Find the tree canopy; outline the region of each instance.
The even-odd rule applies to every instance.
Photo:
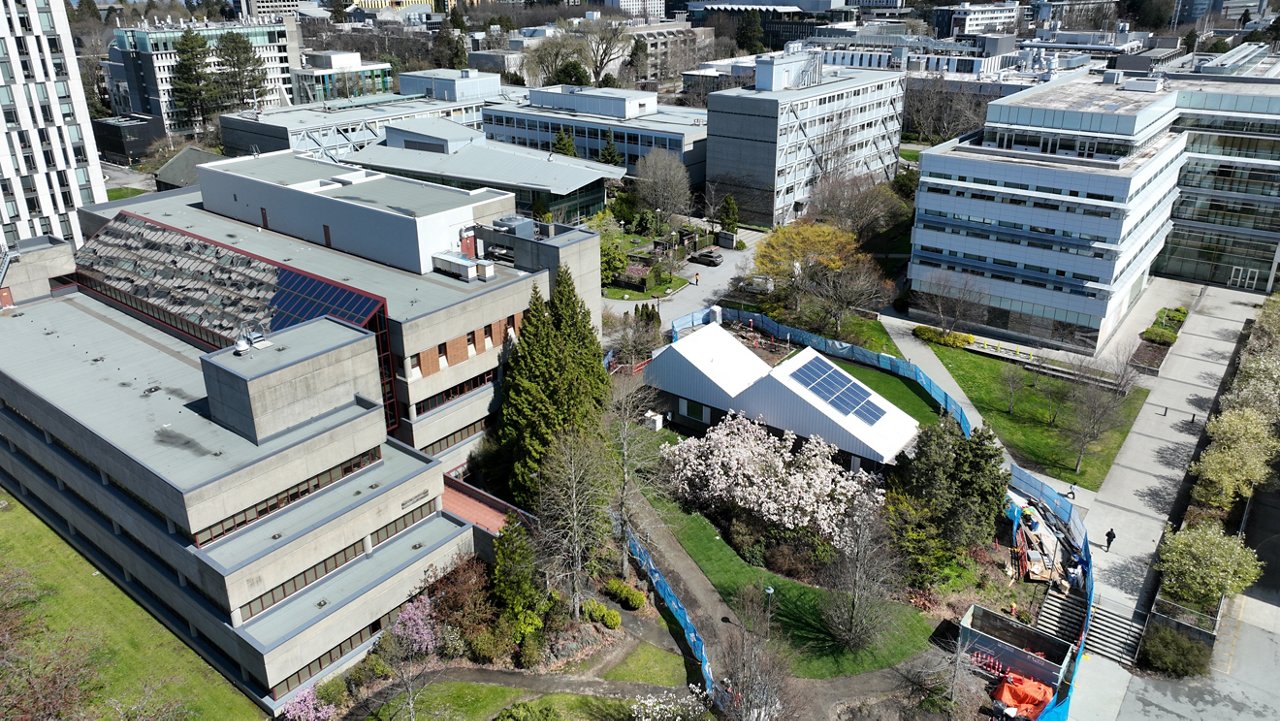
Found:
[[[1263,564],[1258,560],[1256,552],[1245,545],[1243,539],[1238,536],[1226,536],[1218,523],[1208,522],[1180,531],[1166,537],[1160,548],[1157,568],[1163,572],[1162,591],[1178,602],[1196,606],[1211,613],[1221,596],[1233,596],[1243,591],[1260,578]]]
[[[563,127],[557,133],[552,144],[552,152],[570,157],[577,157],[577,153],[572,136],[567,133]]]
[[[616,146],[613,135],[611,131],[607,131],[605,138],[605,143],[597,160],[602,163],[618,166],[625,166],[625,159]]]
[[[222,105],[234,109],[245,107],[254,102],[265,87],[266,74],[261,57],[258,56],[247,35],[236,32],[228,32],[218,37],[216,52],[221,69],[217,77]]]
[[[812,264],[817,264],[833,270],[841,269],[845,258],[858,253],[860,248],[855,234],[827,224],[802,222],[779,228],[770,233],[756,248],[755,263],[757,272],[780,280],[789,281],[795,277],[797,263],[801,270]]]
[[[182,109],[188,121],[197,126],[203,126],[206,118],[215,105],[215,92],[209,81],[208,62],[212,52],[205,38],[188,27],[174,44],[177,59],[173,71],[172,83],[174,100],[177,106]]]

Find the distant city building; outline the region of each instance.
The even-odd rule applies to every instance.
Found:
[[[1178,24],[1199,22],[1207,17],[1212,17],[1224,26],[1232,25],[1231,21],[1237,21],[1245,11],[1249,11],[1255,18],[1267,15],[1268,3],[1264,0],[1175,0],[1174,11]]]
[[[646,66],[638,72],[636,79],[653,81],[676,77],[682,72],[714,56],[715,29],[710,27],[693,27],[690,22],[683,20],[673,20],[630,26],[625,33],[631,38],[642,40],[646,49]],[[619,67],[608,69],[617,76],[621,71]]]
[[[302,104],[392,92],[393,75],[390,63],[369,61],[363,61],[359,53],[340,51],[309,51],[303,55],[303,67],[292,69],[294,103]]]
[[[1278,60],[1263,44],[1246,44],[1206,64],[1188,57],[1184,75],[1168,68],[1165,77],[1128,77],[1121,71],[1110,71],[1103,77],[1071,76],[989,104],[986,129],[923,152],[910,277],[916,292],[966,298],[985,307],[979,323],[991,332],[1039,344],[1094,352],[1107,341],[1146,287],[1150,273],[1267,292],[1274,288],[1280,253],[1280,183],[1272,166],[1280,121],[1280,85],[1268,73]]]
[[[860,17],[867,20],[876,19],[895,19],[909,16],[914,9],[907,5],[905,0],[855,0],[849,4],[858,8]]]
[[[1024,17],[1023,7],[1016,2],[1006,2],[991,4],[973,4],[965,2],[958,5],[934,7],[933,23],[936,33],[939,38],[997,32],[1002,33],[1016,32]]]
[[[548,151],[561,131],[573,139],[579,157],[597,159],[610,137],[626,161],[627,172],[634,175],[638,159],[656,149],[668,150],[681,159],[689,173],[691,186],[700,188],[706,177],[707,114],[706,110],[659,104],[656,93],[632,90],[557,85],[529,90],[527,102],[488,105],[483,109],[484,131],[488,139]]]
[[[5,140],[0,155],[0,306],[5,306],[6,270],[15,264],[15,254],[5,250],[23,239],[52,234],[77,245],[83,238],[75,209],[106,199],[103,178],[64,4],[42,0],[16,0],[5,7],[10,16],[0,22],[0,134]]]
[[[133,114],[126,116],[114,116],[92,120],[93,132],[101,157],[108,162],[120,165],[133,165],[149,153],[154,143],[167,136],[162,119],[157,116],[138,114]]]
[[[817,183],[846,176],[867,176],[880,183],[891,179],[896,170],[903,109],[903,77],[902,73],[843,69],[824,71],[819,54],[794,51],[758,58],[753,86],[713,92],[708,97],[707,179],[716,183],[720,193],[735,195],[744,218],[767,225],[787,224],[800,217]]]
[[[603,0],[603,5],[635,17],[658,19],[665,17],[665,5],[664,0]]]
[[[300,6],[299,0],[239,0],[243,17],[292,16],[297,15]]]
[[[229,156],[288,149],[336,159],[379,140],[383,126],[401,120],[433,117],[444,118],[478,129],[483,121],[481,110],[489,102],[517,102],[524,89],[506,89],[496,83],[497,77],[474,71],[435,70],[406,75],[408,87],[421,92],[429,91],[435,97],[385,94],[257,111],[248,110],[219,117],[224,149]],[[488,95],[496,87],[498,95]]]
[[[386,143],[370,145],[346,158],[345,162],[378,171],[466,189],[491,188],[515,194],[517,211],[535,217],[547,214],[559,222],[579,223],[605,208],[606,183],[622,179],[625,168],[503,143],[488,141],[482,133],[446,120],[424,118],[394,123],[385,127]]]
[[[1036,22],[1056,21],[1061,23],[1063,27],[1076,29],[1099,28],[1109,27],[1117,19],[1119,0],[1033,0],[1030,4],[1031,19]]]
[[[227,33],[238,33],[248,38],[263,63],[266,75],[263,92],[255,99],[244,99],[260,109],[288,105],[293,101],[291,68],[301,67],[296,20],[293,16],[277,20],[251,18],[242,23],[168,23],[115,29],[107,60],[104,64],[113,111],[117,114],[141,113],[161,116],[168,132],[189,132],[193,126],[173,98],[172,74],[177,61],[176,42],[188,28],[204,37],[211,48],[216,49],[218,38]],[[209,66],[211,74],[217,74],[220,65],[215,52],[211,54]]]

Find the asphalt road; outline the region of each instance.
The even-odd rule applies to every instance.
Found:
[[[103,162],[102,167],[106,179],[105,184],[108,189],[126,187],[138,188],[150,192],[155,191],[155,179],[151,174],[137,172],[129,168]]]

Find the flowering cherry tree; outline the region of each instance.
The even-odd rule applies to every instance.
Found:
[[[727,505],[743,509],[768,522],[790,529],[809,528],[833,542],[841,540],[843,524],[879,509],[884,497],[877,487],[879,478],[863,471],[851,472],[832,461],[836,448],[818,437],[807,439],[796,453],[791,452],[797,438],[790,432],[775,437],[762,424],[732,412],[700,438],[689,438],[676,445],[664,447],[662,453],[666,474],[676,493],[692,503],[717,509]]]
[[[401,610],[391,630],[412,653],[423,655],[431,653],[434,649],[436,644],[435,622],[432,616],[432,604],[428,594],[423,593],[405,605]]]
[[[284,718],[290,721],[330,721],[336,713],[336,707],[321,701],[317,698],[314,686],[310,686],[297,693],[284,707],[283,712]]]

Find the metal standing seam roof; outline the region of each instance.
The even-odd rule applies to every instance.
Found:
[[[390,172],[418,172],[499,185],[543,189],[558,195],[568,195],[591,183],[604,179],[621,179],[625,174],[625,168],[586,161],[569,159],[543,151],[528,151],[517,146],[501,146],[495,145],[468,145],[451,154],[375,145],[371,145],[344,159],[349,163]]]

